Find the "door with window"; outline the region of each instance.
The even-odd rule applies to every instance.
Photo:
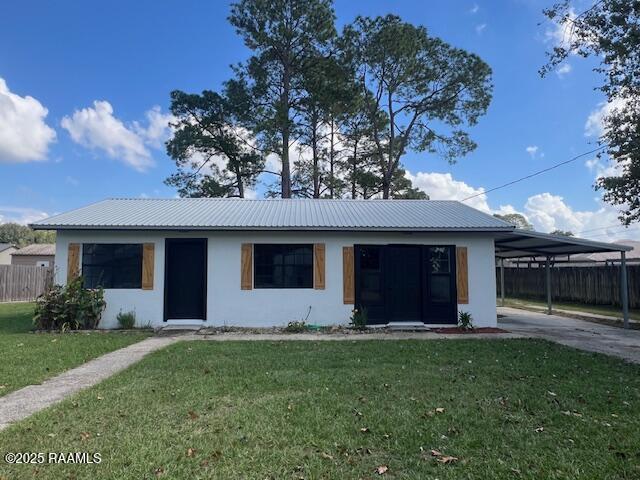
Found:
[[[164,320],[206,320],[206,282],[207,260],[207,239],[166,239],[165,248],[165,293]]]
[[[421,322],[429,324],[457,324],[457,302],[455,262],[455,246],[397,245],[356,245],[354,249],[355,257],[355,308],[367,309],[368,324],[384,324],[392,322]]]

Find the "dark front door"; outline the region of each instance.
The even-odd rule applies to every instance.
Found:
[[[421,322],[421,298],[422,294],[421,275],[421,246],[406,246],[388,246],[385,256],[386,261],[385,282],[387,292],[387,322]]]
[[[201,320],[206,320],[206,281],[207,239],[166,239],[165,248],[165,297],[164,320],[194,319]]]
[[[355,245],[355,277],[356,295],[355,308],[367,309],[368,324],[385,324],[391,322],[423,322],[429,324],[457,324],[457,307],[455,273],[455,246],[399,245]]]
[[[449,246],[426,246],[423,251],[423,282],[425,294],[423,297],[423,322],[429,324],[457,324],[457,302],[455,260],[455,247]]]

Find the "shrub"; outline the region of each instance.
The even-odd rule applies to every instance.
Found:
[[[461,311],[460,311],[458,315],[458,325],[461,329],[466,330],[472,330],[474,329],[472,316],[469,312]]]
[[[290,333],[301,333],[306,332],[309,328],[305,321],[300,320],[302,321],[290,321],[284,329],[285,332]]]
[[[354,329],[359,330],[364,330],[367,328],[368,318],[368,313],[366,308],[362,307],[360,309],[356,309],[352,310],[352,314],[350,320],[350,324]]]
[[[70,282],[65,286],[55,285],[37,299],[35,313],[33,321],[36,328],[44,330],[57,330],[61,331],[83,329],[96,329],[106,305],[103,288],[92,290],[83,288],[83,279],[79,277]]]
[[[125,329],[134,329],[136,322],[136,316],[135,311],[131,311],[125,312],[120,311],[117,315],[117,320],[120,328]]]

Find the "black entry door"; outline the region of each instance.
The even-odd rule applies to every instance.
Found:
[[[422,292],[421,277],[421,247],[411,245],[395,246],[391,245],[387,247],[385,279],[387,294],[387,318],[389,322],[421,322],[421,296]]]
[[[429,324],[457,324],[457,302],[455,260],[455,246],[425,246],[423,252],[423,282],[425,294],[423,298],[423,322]]]
[[[206,281],[207,239],[166,239],[165,248],[165,297],[164,320],[193,319],[206,320]]]
[[[355,308],[367,309],[368,324],[385,324],[391,322],[423,322],[429,324],[457,324],[457,307],[455,273],[455,246],[397,245],[355,245]]]

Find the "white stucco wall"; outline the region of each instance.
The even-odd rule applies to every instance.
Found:
[[[105,290],[107,306],[101,325],[104,329],[117,326],[116,316],[119,311],[135,310],[139,324],[162,325],[164,303],[164,238],[208,238],[207,325],[218,326],[264,326],[283,325],[290,321],[305,319],[310,306],[309,323],[326,325],[348,323],[353,305],[343,305],[342,258],[342,247],[357,244],[385,244],[394,243],[467,246],[468,251],[469,302],[458,309],[471,312],[476,326],[496,326],[496,303],[494,245],[492,237],[488,234],[376,233],[306,232],[208,232],[58,231],[56,247],[56,282],[64,284],[66,280],[68,243],[155,243],[154,290],[122,289]],[[326,243],[326,290],[302,289],[262,289],[240,290],[240,267],[241,243]]]

